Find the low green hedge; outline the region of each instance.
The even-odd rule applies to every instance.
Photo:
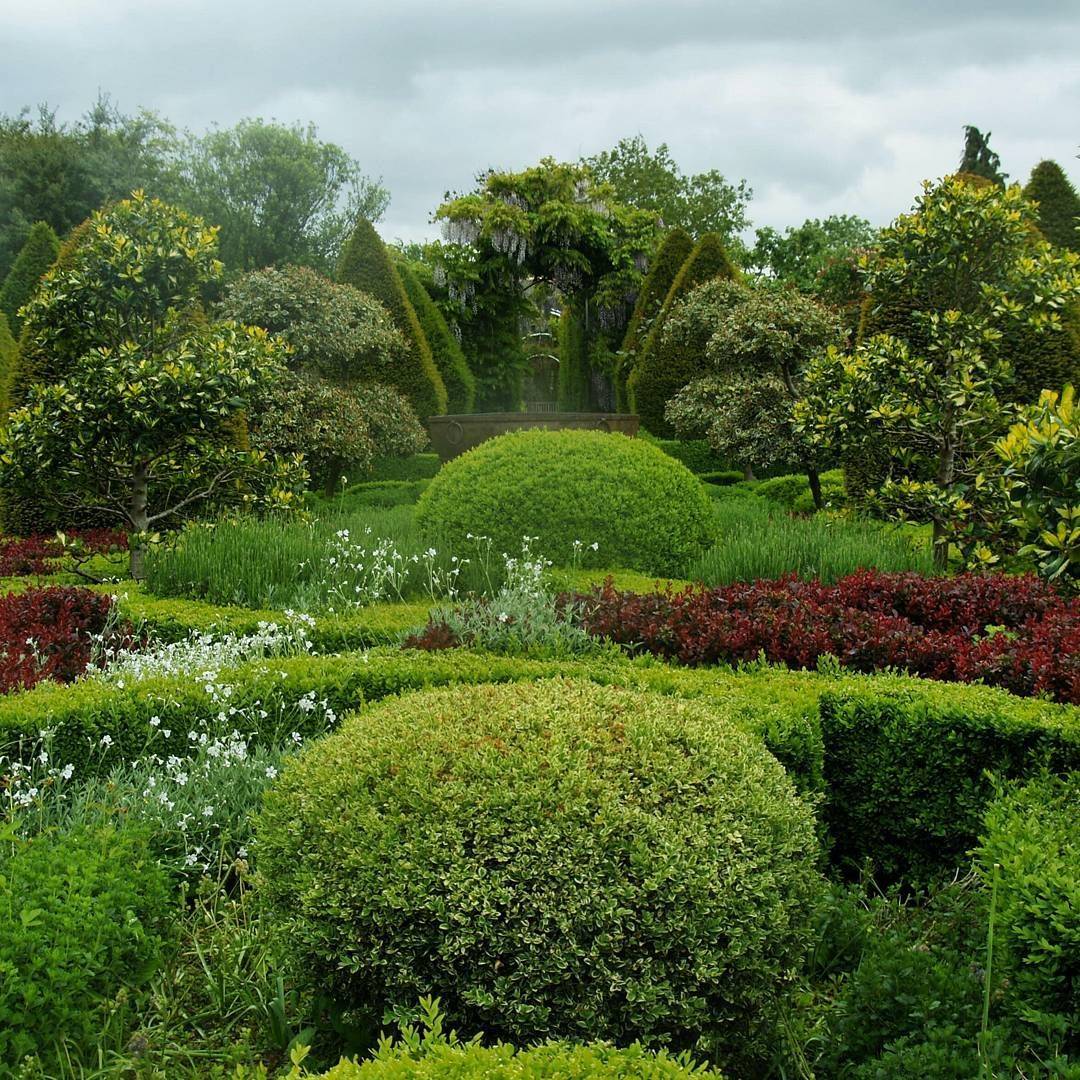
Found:
[[[19,844],[10,855],[7,838],[0,882],[0,1077],[15,1076],[20,1059],[35,1054],[46,1067],[64,1061],[64,1048],[69,1044],[77,1050],[100,1036],[118,991],[140,985],[152,974],[161,954],[171,898],[164,874],[149,852],[144,834],[134,829],[79,829],[59,835],[48,833]]]
[[[439,470],[441,463],[438,453],[420,453],[407,457],[390,457],[377,459],[371,469],[370,481],[413,481],[433,478]]]
[[[438,997],[450,1023],[468,1035],[483,1033],[522,1045],[544,1039],[601,1040],[695,1049],[744,1076],[753,1074],[769,1060],[792,972],[800,968],[810,943],[812,916],[823,893],[812,811],[761,741],[706,703],[558,677],[531,684],[444,687],[390,699],[345,719],[340,729],[289,759],[265,795],[255,828],[260,897],[295,978],[357,1016],[399,1015],[424,996]]]
[[[643,658],[634,661],[609,657],[571,661],[527,660],[459,651],[425,653],[382,648],[362,653],[253,662],[220,677],[234,688],[233,705],[261,702],[281,726],[307,734],[324,731],[323,714],[299,708],[298,701],[310,692],[339,714],[388,695],[438,685],[539,679],[560,675],[714,701],[730,716],[761,735],[804,792],[828,792],[825,815],[838,859],[855,864],[872,857],[887,875],[953,866],[978,837],[981,815],[993,793],[987,770],[1003,778],[1024,778],[1046,765],[1058,772],[1080,768],[1080,708],[1018,698],[998,689],[893,676],[830,675],[779,670],[684,669]],[[55,731],[53,760],[84,762],[88,749],[110,734],[117,752],[137,755],[148,742],[152,715],[184,737],[200,720],[219,711],[206,689],[189,679],[171,678],[119,685],[83,681],[68,687],[43,683],[32,691],[0,697],[0,752],[28,753],[42,728]]]
[[[991,773],[1001,779],[1031,776],[1045,766],[1057,772],[1080,769],[1080,708],[1015,697],[995,688],[876,676],[859,681],[843,680],[827,685],[819,697],[820,729],[824,748],[827,828],[834,845],[833,856],[856,866],[869,857],[886,877],[927,873],[958,864],[979,833],[983,812],[995,793]]]
[[[806,474],[787,474],[759,481],[754,489],[756,494],[791,511],[799,513],[812,513],[815,508]],[[847,503],[843,471],[837,469],[820,473],[820,479],[823,502],[835,508]]]
[[[716,473],[727,470],[730,464],[718,455],[705,439],[690,440],[660,439],[648,439],[670,456],[678,460],[695,474]]]
[[[261,623],[285,623],[289,617],[281,610],[262,610],[236,606],[217,605],[203,601],[153,596],[133,581],[116,585],[94,586],[99,590],[117,596],[120,612],[135,624],[144,627],[160,640],[167,642],[182,640],[192,632],[214,632],[240,635],[254,633]],[[426,601],[371,605],[347,614],[317,616],[314,627],[306,628],[315,652],[324,653],[352,650],[399,642],[404,634],[426,622],[430,606]]]

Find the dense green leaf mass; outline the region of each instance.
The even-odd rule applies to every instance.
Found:
[[[447,412],[447,389],[435,363],[431,347],[423,331],[415,309],[407,296],[404,285],[382,241],[371,222],[360,218],[343,250],[338,268],[338,280],[372,296],[386,307],[398,328],[404,335],[409,348],[408,358],[397,366],[389,382],[407,397],[421,419]]]
[[[420,996],[437,995],[455,1028],[520,1042],[557,1038],[704,1049],[745,1076],[768,1054],[787,974],[801,959],[819,883],[813,817],[780,766],[761,744],[715,711],[693,703],[564,680],[524,686],[451,687],[403,697],[361,712],[289,765],[268,794],[256,829],[263,895],[298,974],[340,1002],[370,1015],[411,1008]]]
[[[1061,167],[1055,161],[1045,160],[1035,166],[1024,190],[1024,197],[1038,204],[1037,213],[1038,226],[1045,237],[1053,244],[1080,253],[1080,197]]]
[[[472,412],[475,406],[476,382],[460,344],[450,330],[445,319],[424,286],[407,261],[401,259],[396,265],[407,295],[415,310],[422,329],[431,349],[435,363],[446,387],[448,412],[455,414]]]
[[[455,552],[472,550],[469,534],[489,536],[497,552],[519,553],[524,536],[535,537],[534,551],[561,566],[572,563],[575,540],[585,547],[578,553],[583,565],[622,567],[660,575],[676,574],[710,543],[711,503],[701,484],[685,467],[647,442],[602,432],[533,430],[504,435],[490,440],[444,465],[417,505],[417,523],[426,536]]]
[[[16,341],[11,332],[6,316],[0,311],[0,415],[6,414],[9,407],[10,382],[13,376],[18,346]]]
[[[102,1031],[117,992],[143,984],[153,972],[161,952],[169,898],[164,873],[150,855],[145,836],[133,829],[78,830],[54,836],[46,834],[16,845],[13,855],[5,844],[4,872],[0,876],[0,1063],[0,1076],[15,1076],[14,1067],[25,1055],[38,1054],[43,1065],[60,1066],[63,1042],[89,1044]]]
[[[59,240],[50,226],[44,222],[37,222],[31,229],[26,241],[0,288],[0,313],[6,315],[11,331],[17,334],[22,323],[18,313],[34,293],[42,278],[56,260],[60,247]]]
[[[660,311],[655,318],[636,365],[628,380],[628,390],[631,408],[639,414],[643,425],[656,436],[671,437],[676,433],[664,417],[665,405],[680,389],[698,376],[706,373],[703,341],[700,348],[674,335],[669,340],[665,332],[666,323],[680,302],[696,287],[715,278],[734,280],[738,275],[717,234],[706,234],[698,243],[673,280]]]
[[[1080,846],[1077,842],[1077,826],[1080,821],[1080,771],[1063,778],[1041,778],[1008,794],[989,808],[979,855],[984,882],[993,882],[995,864],[999,867],[997,926],[1000,952],[997,958],[1006,1006],[1026,1036],[1044,1056],[1056,1049],[1071,1056],[1080,1054],[1080,997],[1077,984],[1080,956]]]
[[[589,360],[586,330],[579,304],[569,300],[563,304],[558,324],[558,345],[559,359],[558,382],[558,406],[561,411],[589,411]]]
[[[441,1044],[418,1057],[406,1047],[385,1047],[371,1060],[358,1063],[343,1061],[317,1080],[435,1080],[441,1078],[500,1080],[639,1080],[678,1080],[695,1077],[705,1080],[719,1077],[719,1073],[694,1066],[664,1052],[653,1053],[636,1046],[618,1049],[606,1044],[584,1045],[548,1043],[519,1050],[508,1044],[485,1046],[476,1042],[462,1045]]]

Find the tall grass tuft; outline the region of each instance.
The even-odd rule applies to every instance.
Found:
[[[928,542],[912,530],[869,520],[820,514],[809,517],[794,517],[754,495],[737,495],[716,501],[717,542],[687,569],[686,578],[712,586],[761,579],[773,579],[789,574],[830,583],[863,567],[885,571],[913,571],[924,574],[935,573]]]

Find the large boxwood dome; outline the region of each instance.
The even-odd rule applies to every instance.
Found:
[[[524,1044],[547,1038],[699,1048],[746,1076],[768,1051],[788,975],[801,961],[819,881],[813,815],[761,741],[729,721],[715,706],[567,679],[535,683],[441,688],[395,698],[355,715],[288,765],[266,797],[257,832],[261,892],[298,977],[358,1015],[376,1017],[412,1008],[422,996],[438,997],[454,1029]]]
[[[490,537],[497,552],[519,553],[523,536],[537,538],[531,549],[558,565],[570,565],[576,540],[587,547],[580,553],[582,566],[629,568],[659,575],[677,575],[711,543],[712,506],[702,484],[683,465],[651,444],[621,435],[578,430],[554,431],[533,430],[502,435],[486,442],[443,466],[417,505],[417,521],[426,538],[460,556],[470,550],[470,534]]]

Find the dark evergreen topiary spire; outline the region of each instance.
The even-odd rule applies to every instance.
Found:
[[[1071,251],[1080,253],[1080,197],[1062,169],[1056,162],[1045,160],[1036,165],[1024,190],[1025,198],[1038,203],[1038,216],[1040,230],[1051,243]]]
[[[698,285],[717,277],[734,280],[738,273],[727,254],[720,236],[715,233],[706,233],[697,244],[673,280],[660,310],[653,322],[637,363],[627,383],[631,409],[640,415],[642,424],[654,435],[672,436],[674,431],[664,418],[665,405],[675,393],[702,372],[690,358],[680,357],[678,363],[673,363],[662,348],[662,333],[664,324],[676,304]]]
[[[411,365],[395,373],[393,386],[407,397],[421,418],[445,413],[447,408],[447,389],[435,363],[431,348],[396,268],[384,244],[370,221],[360,219],[342,252],[338,270],[338,280],[372,296],[385,305],[410,346]]]
[[[0,311],[6,316],[11,333],[17,336],[21,323],[16,312],[32,297],[41,278],[55,262],[60,248],[60,243],[53,229],[46,222],[38,222],[33,225],[21,250],[0,289]]]

